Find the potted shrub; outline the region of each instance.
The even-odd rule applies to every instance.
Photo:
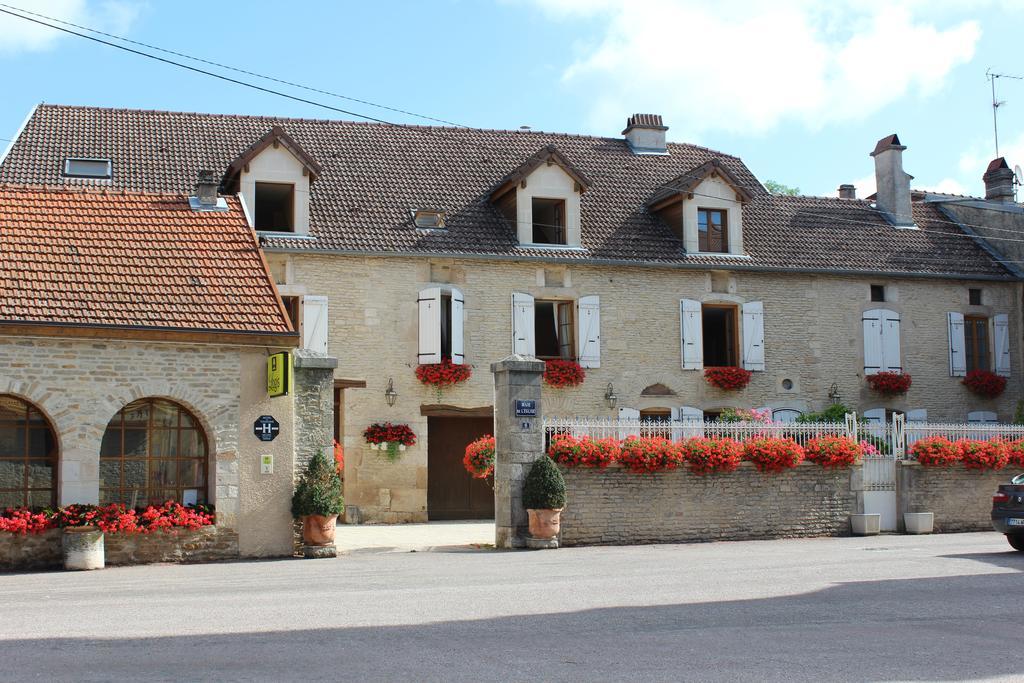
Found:
[[[343,508],[342,484],[336,468],[329,460],[322,449],[311,459],[297,485],[292,500],[292,516],[302,519],[304,544],[309,548],[329,548],[333,551],[334,545],[336,521]],[[305,552],[307,557],[335,556],[333,552],[321,552],[313,550]]]
[[[530,538],[527,542],[530,547],[541,548],[558,548],[557,536],[560,529],[560,514],[565,505],[566,499],[565,482],[559,469],[549,457],[543,456],[534,461],[524,481],[522,495],[522,502],[528,513]]]

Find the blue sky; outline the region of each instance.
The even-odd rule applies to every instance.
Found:
[[[217,62],[466,125],[490,128],[519,128],[618,136],[630,112],[662,113],[672,141],[691,142],[741,156],[759,177],[797,186],[806,194],[829,195],[841,182],[855,182],[862,197],[873,190],[871,151],[877,139],[895,131],[909,148],[903,159],[916,187],[981,194],[981,173],[994,155],[990,95],[985,69],[1024,76],[1024,48],[1014,47],[1024,24],[1024,3],[1010,0],[873,2],[869,0],[742,2],[692,2],[679,0],[434,0],[430,2],[201,2],[197,0],[0,0],[9,4]],[[0,102],[0,138],[12,138],[31,107],[40,102],[139,108],[331,118],[353,118],[229,84],[0,15],[0,67],[4,74],[4,96]],[[1000,79],[1000,151],[1012,164],[1024,164],[1024,80]],[[395,122],[424,123],[422,119],[290,88],[288,92]]]

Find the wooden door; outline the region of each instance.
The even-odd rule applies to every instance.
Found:
[[[494,519],[494,493],[489,481],[472,478],[464,467],[462,463],[466,446],[473,441],[493,431],[493,419],[472,417],[428,417],[428,520],[481,519]]]

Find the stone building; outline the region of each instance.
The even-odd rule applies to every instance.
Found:
[[[61,163],[63,187],[0,186],[0,507],[122,502],[132,507],[175,501],[215,505],[216,528],[193,543],[190,553],[203,558],[284,555],[291,553],[292,402],[289,397],[267,398],[267,354],[294,347],[297,341],[238,198],[217,197],[215,182],[197,196],[133,192],[109,187],[94,175],[109,172],[109,162]],[[281,425],[280,439],[265,443],[254,438],[253,422],[262,415],[273,415]],[[273,455],[273,473],[261,474],[261,455]]]
[[[1021,291],[1019,277],[933,203],[913,200],[898,137],[884,137],[873,151],[880,189],[877,199],[772,196],[737,157],[693,145],[669,143],[660,116],[635,115],[618,138],[519,131],[409,127],[334,121],[140,111],[40,105],[0,166],[0,181],[61,184],[60,167],[72,155],[109,161],[113,171],[102,183],[134,191],[187,191],[200,167],[217,170],[224,194],[236,195],[259,233],[275,281],[306,348],[335,356],[336,435],[346,448],[345,487],[348,520],[399,522],[489,515],[494,500],[489,488],[465,475],[460,461],[466,442],[491,430],[493,390],[488,364],[511,354],[577,361],[587,374],[582,386],[543,390],[544,413],[679,421],[713,417],[726,408],[770,408],[779,421],[840,401],[876,421],[900,410],[913,419],[990,421],[1012,417],[1020,387]],[[419,439],[395,463],[365,445],[362,432],[373,422],[410,424]],[[475,368],[470,380],[439,392],[417,381],[416,367],[446,358]],[[969,369],[986,369],[1009,377],[1009,389],[998,399],[977,399],[960,384]],[[746,389],[728,392],[708,385],[702,370],[715,366],[741,366],[754,373]],[[882,371],[908,372],[914,383],[904,396],[886,397],[869,390],[864,377]]]

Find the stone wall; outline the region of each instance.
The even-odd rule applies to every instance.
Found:
[[[991,522],[992,495],[1001,483],[1006,483],[1019,472],[1019,468],[999,471],[976,471],[957,466],[949,468],[925,467],[915,462],[902,462],[897,464],[897,513],[899,528],[903,529],[903,512],[934,512],[934,532],[990,531],[993,527]]]
[[[40,534],[29,534],[23,535],[6,532],[0,532],[0,571],[17,571],[58,568],[62,565],[61,530],[53,529]]]
[[[851,486],[851,470],[828,470],[814,464],[803,464],[792,470],[777,474],[760,473],[751,463],[742,463],[735,472],[705,476],[695,475],[684,469],[652,474],[632,474],[616,464],[602,471],[580,468],[563,468],[567,489],[567,505],[562,514],[562,545],[634,544],[846,535],[850,533],[849,516],[856,503]]]

